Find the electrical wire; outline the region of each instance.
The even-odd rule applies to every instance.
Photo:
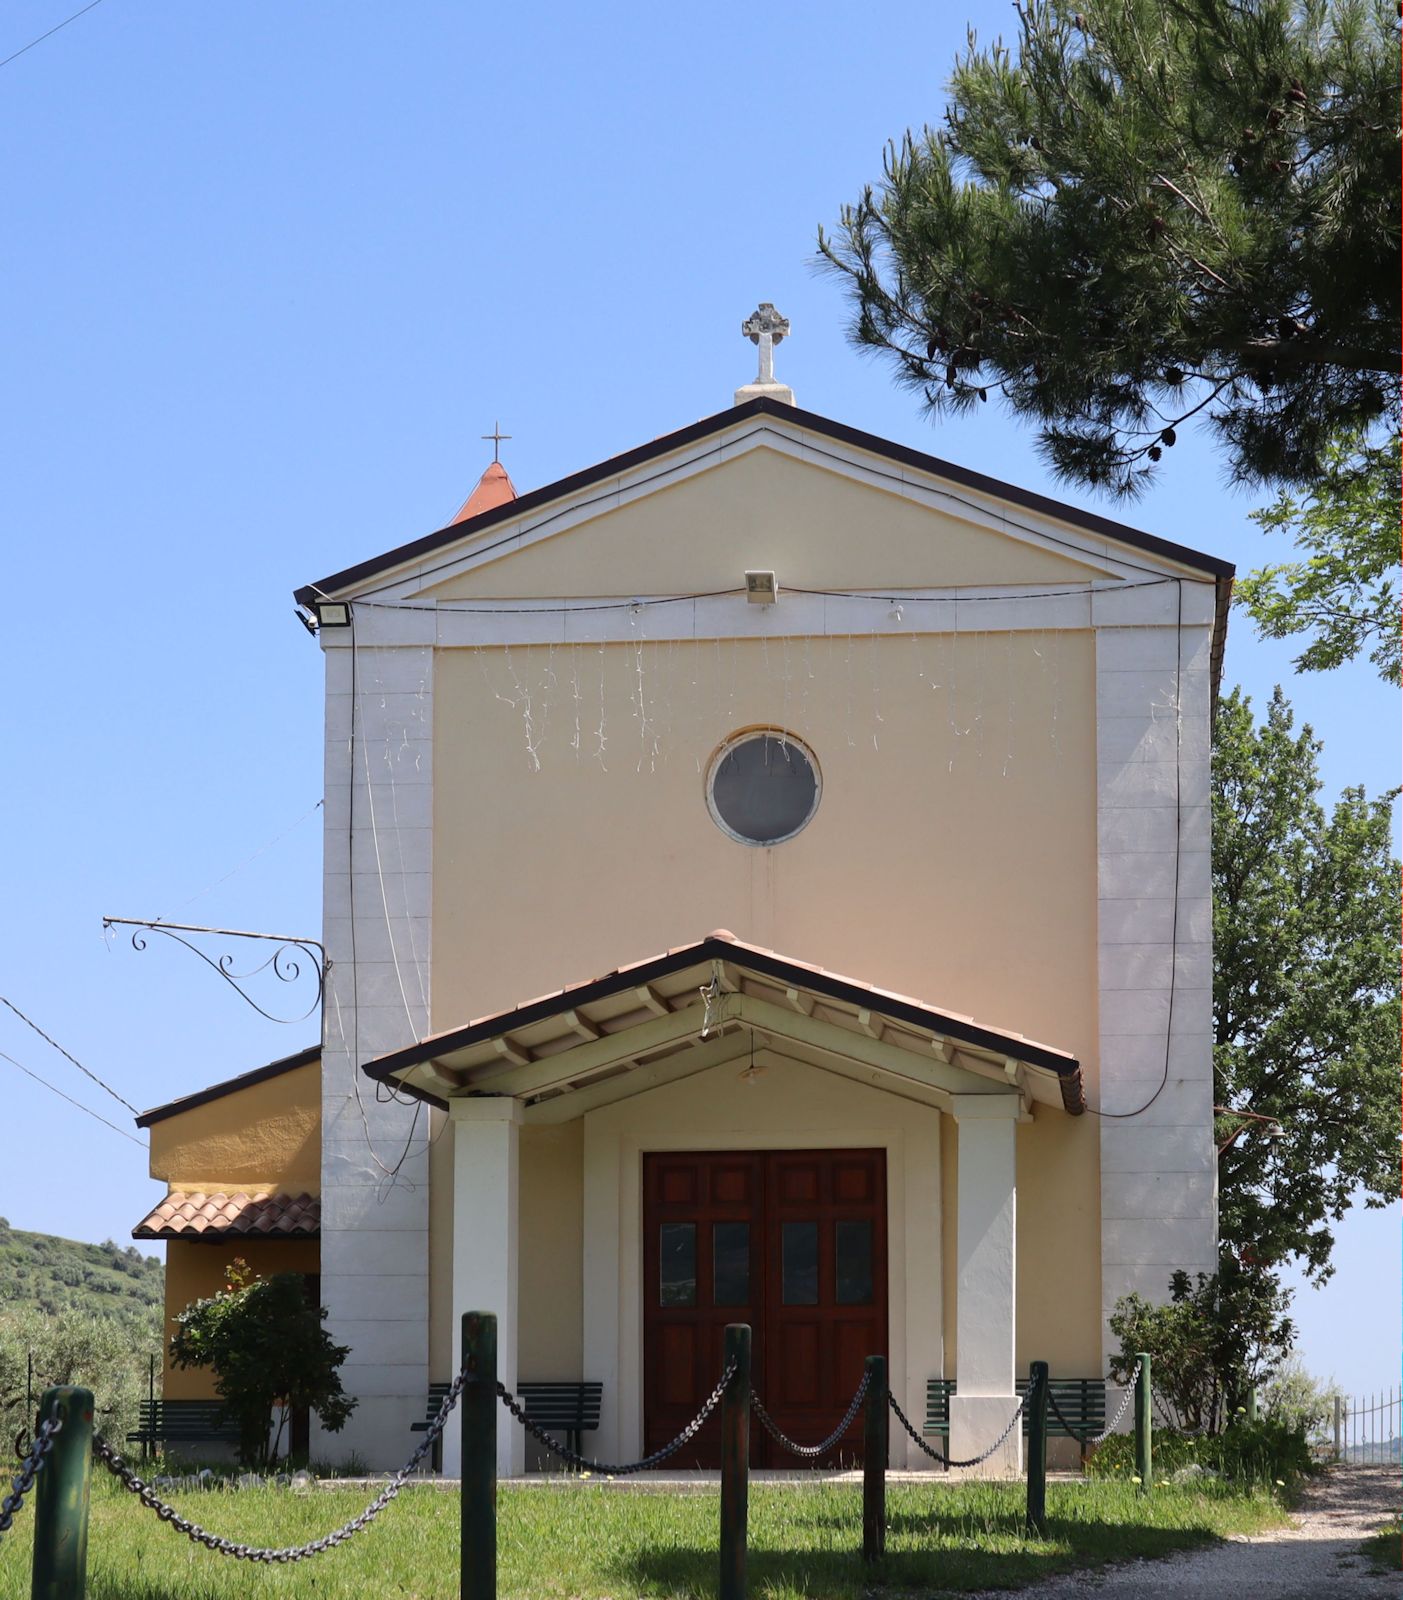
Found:
[[[571,513],[586,511],[599,504],[617,499],[617,485],[585,500],[558,509],[471,553],[476,557],[488,556]],[[1013,529],[1066,550],[1085,563],[1095,556],[1078,544],[1001,512],[995,513],[1005,529]],[[943,486],[926,486],[929,493],[984,516],[992,514],[988,505]],[[910,480],[903,475],[864,463],[862,469],[865,475],[910,488]],[[461,554],[413,574],[414,581],[422,582],[461,562]],[[825,449],[806,437],[805,452],[848,466],[849,458]],[[660,480],[675,475],[676,463],[635,481],[630,487],[641,490]],[[1126,556],[1118,555],[1112,558],[1121,566],[1162,578],[1162,571]],[[686,465],[693,466],[732,448],[734,441],[727,441],[689,458]],[[778,433],[763,423],[755,431],[759,433]],[[369,589],[371,595],[392,585],[387,582]],[[385,604],[359,599],[360,604]]]
[[[138,1139],[70,1096],[2,1050],[0,1050],[0,1057],[68,1103],[144,1150],[148,1147]]]
[[[83,1064],[55,1040],[8,998],[0,995],[0,1002],[81,1072],[101,1088],[111,1097],[134,1115],[140,1115],[139,1110],[108,1084]]]
[[[318,799],[315,804],[284,829],[261,845],[221,876],[194,894],[174,909],[177,913],[185,910],[190,905],[227,881],[290,835],[304,822],[325,804],[323,799]],[[153,920],[157,925],[165,920],[165,913]]]
[[[413,1191],[417,1186],[400,1175],[416,1136],[422,1103],[416,1099],[414,1112],[404,1146],[393,1166],[384,1164],[375,1148],[361,1091],[360,1076],[358,978],[359,965],[357,957],[354,858],[357,730],[360,719],[358,640],[355,627],[354,604],[348,607],[352,677],[347,842],[347,863],[353,1026],[350,1050],[353,1093],[371,1160],[383,1175],[387,1190],[401,1185]]]
[[[1175,826],[1174,879],[1170,946],[1170,976],[1163,1071],[1160,1082],[1148,1100],[1133,1111],[1110,1112],[1087,1106],[1087,1112],[1104,1120],[1123,1120],[1136,1117],[1151,1107],[1167,1087],[1171,1061],[1174,1011],[1177,986],[1177,942],[1179,914],[1182,843],[1182,730],[1183,726],[1182,675],[1183,592],[1181,583],[1178,596],[1178,626],[1176,630],[1175,707]]]
[[[96,7],[103,0],[90,0],[90,3],[0,61],[0,69],[9,64]]]

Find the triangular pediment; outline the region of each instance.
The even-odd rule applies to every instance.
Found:
[[[1232,565],[1074,506],[1013,486],[790,406],[760,397],[479,513],[295,591],[306,607],[334,599],[523,599],[735,591],[746,569],[772,567],[790,589],[944,589],[1075,584],[1167,574],[1226,579]]]
[[[1111,576],[1105,565],[1070,556],[1028,536],[1016,537],[921,501],[898,484],[885,487],[843,470],[761,444],[654,490],[587,516],[566,529],[496,554],[422,591],[438,599],[559,597],[578,598],[601,595],[710,593],[739,587],[746,569],[773,569],[784,587],[825,590],[1069,584]]]

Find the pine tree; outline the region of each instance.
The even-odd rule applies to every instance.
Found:
[[[931,413],[974,409],[995,394],[1039,428],[1041,447],[1057,476],[1130,495],[1140,490],[1189,417],[1211,418],[1238,479],[1291,485],[1310,481],[1331,438],[1399,418],[1399,0],[1077,0],[1021,0],[1018,49],[970,47],[956,65],[943,126],[889,147],[883,183],[844,211],[835,235],[819,234],[821,257],[845,280],[855,345],[884,353]]]

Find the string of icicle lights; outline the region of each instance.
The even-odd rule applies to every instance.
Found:
[[[477,695],[517,723],[516,743],[528,770],[538,773],[553,760],[654,773],[681,760],[699,773],[720,743],[740,728],[765,728],[812,743],[821,757],[835,745],[881,753],[892,741],[940,745],[948,773],[970,762],[1008,777],[1041,747],[1061,760],[1068,683],[1077,702],[1084,698],[1076,631],[1056,629],[923,631],[904,626],[905,612],[929,597],[842,593],[838,598],[870,600],[886,609],[869,630],[775,636],[649,637],[646,618],[651,602],[608,602],[608,609],[631,611],[629,636],[603,641],[469,644],[446,655],[471,661]],[[358,642],[358,731],[368,774],[378,767],[390,779],[426,735],[431,717],[427,669],[418,695],[387,697],[378,667],[383,649],[403,657],[403,647]],[[1179,697],[1176,675],[1168,677],[1157,715],[1177,724]],[[516,607],[475,608],[533,614],[558,608]]]

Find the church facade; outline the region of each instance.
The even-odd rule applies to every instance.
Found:
[[[429,1385],[456,1372],[461,1313],[495,1311],[503,1381],[595,1379],[604,1399],[591,1453],[626,1461],[671,1438],[715,1384],[725,1323],[753,1325],[756,1388],[787,1433],[817,1439],[840,1418],[869,1353],[887,1354],[893,1393],[919,1425],[930,1378],[952,1379],[949,1451],[974,1456],[999,1434],[1033,1358],[1062,1378],[1104,1376],[1114,1301],[1133,1288],[1160,1299],[1175,1268],[1212,1271],[1217,1251],[1213,1136],[1208,747],[1231,569],[1226,563],[804,412],[765,365],[729,410],[522,496],[495,464],[453,525],[297,591],[317,627],[326,673],[324,944],[329,962],[319,1069],[295,1057],[315,1125],[317,1174],[295,1185],[317,1209],[319,1288],[358,1408],[344,1433],[312,1447],[391,1468],[404,1458]],[[229,1123],[257,1124],[270,1091],[261,1082],[223,1101]],[[241,1183],[267,1197],[293,1187],[255,1153]],[[500,1470],[524,1470],[523,1439],[503,1412]],[[892,1465],[928,1464],[895,1432]],[[990,1470],[1017,1468],[1016,1428]]]

